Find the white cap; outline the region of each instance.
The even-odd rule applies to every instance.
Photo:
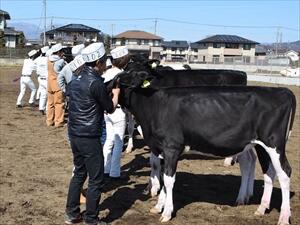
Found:
[[[48,57],[51,55],[52,55],[53,51],[52,53],[52,49],[49,49],[47,50],[45,55]]]
[[[32,51],[28,52],[28,56],[31,57],[37,53],[37,51],[35,50],[30,50]]]
[[[85,63],[83,59],[82,55],[77,55],[69,64],[70,69],[73,71],[74,71],[84,64]]]
[[[128,50],[127,46],[120,46],[118,47],[117,47],[111,51],[111,55],[113,59],[121,58],[121,57],[125,56],[129,53]]]
[[[102,42],[96,42],[98,43],[93,43],[88,46],[87,47],[83,49],[81,53],[84,61],[87,62],[93,62],[99,59],[105,55],[105,50],[104,46]]]
[[[111,62],[110,58],[107,58],[106,63],[106,67],[112,66],[112,62]]]
[[[41,48],[41,52],[44,53],[45,53],[49,50],[49,46],[45,46]]]
[[[55,53],[61,50],[63,47],[61,44],[62,43],[60,43],[53,45],[51,48],[52,52]]]
[[[75,57],[75,56],[79,55],[84,48],[85,47],[84,44],[81,44],[73,46],[71,51],[73,56]]]

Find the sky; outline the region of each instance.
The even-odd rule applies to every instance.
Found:
[[[261,43],[269,43],[278,41],[289,42],[300,40],[300,0],[234,0],[230,1],[224,0],[212,0],[208,1],[200,0],[186,1],[158,0],[160,1],[146,0],[121,1],[113,0],[46,0],[47,28],[50,28],[51,24],[57,27],[73,23],[78,23],[87,25],[100,30],[105,33],[111,35],[115,35],[128,30],[140,30],[152,33],[164,38],[165,41],[178,40],[185,40],[190,42],[194,42],[216,34],[226,34],[237,35]],[[44,15],[43,0],[0,0],[0,8],[10,14],[11,19],[8,24],[22,23],[33,24],[43,30],[44,28]],[[39,30],[35,29],[38,37]]]

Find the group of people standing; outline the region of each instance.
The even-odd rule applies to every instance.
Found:
[[[34,97],[36,93],[36,88],[31,78],[32,72],[36,69],[41,90],[39,105],[39,110],[46,115],[46,125],[58,127],[64,126],[65,99],[68,98],[68,136],[73,156],[73,173],[70,181],[66,206],[65,224],[75,224],[84,221],[86,225],[107,224],[98,218],[101,192],[105,177],[110,177],[112,181],[121,177],[120,163],[126,124],[126,115],[118,103],[119,90],[117,81],[111,90],[107,89],[107,84],[113,80],[117,74],[123,70],[130,60],[129,52],[126,46],[117,47],[110,52],[110,58],[106,52],[103,43],[99,42],[87,46],[77,45],[72,48],[73,61],[67,63],[64,59],[64,53],[62,44],[57,44],[50,47],[43,47],[39,51],[33,50],[28,53],[29,58],[24,60],[20,84],[21,90],[17,102],[17,107],[22,107],[22,101],[27,85],[31,90],[29,105],[34,104]],[[82,189],[88,176],[88,185],[86,195],[86,209],[84,215],[80,209],[80,197]],[[104,126],[106,131],[104,145],[101,141]]]

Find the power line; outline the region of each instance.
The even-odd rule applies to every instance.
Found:
[[[92,21],[113,21],[117,22],[128,21],[152,21],[154,20],[156,24],[159,21],[169,22],[173,23],[177,23],[193,25],[202,26],[213,27],[232,28],[263,29],[279,29],[277,28],[288,30],[295,31],[299,32],[299,29],[292,28],[283,26],[276,26],[274,25],[270,26],[266,26],[246,25],[235,25],[215,24],[209,24],[192,22],[179,20],[170,19],[162,18],[133,18],[119,19],[111,18],[107,19],[91,18],[61,17],[44,17],[47,18],[52,18],[64,20],[71,20]],[[42,18],[38,17],[34,17],[36,18],[20,18],[12,19],[13,21],[26,20],[39,20]]]

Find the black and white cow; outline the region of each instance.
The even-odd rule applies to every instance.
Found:
[[[245,72],[236,70],[212,69],[186,70],[175,70],[170,67],[162,66],[155,66],[153,70],[151,66],[154,63],[160,62],[157,60],[144,60],[139,57],[135,56],[133,62],[128,64],[126,71],[132,71],[130,70],[141,71],[146,71],[156,77],[151,86],[160,87],[182,86],[207,85],[247,85],[247,76]],[[129,118],[128,127],[129,138],[125,152],[128,153],[132,152],[133,146],[133,132],[135,124],[132,118]],[[140,128],[139,126],[137,131],[142,135]]]
[[[130,111],[142,127],[145,141],[155,155],[161,154],[164,159],[164,187],[160,192],[157,204],[151,209],[151,213],[159,213],[163,210],[160,221],[165,222],[171,220],[173,209],[173,190],[178,160],[186,145],[201,152],[223,157],[231,156],[255,147],[264,175],[264,191],[261,202],[256,212],[258,214],[264,214],[270,203],[271,196],[275,174],[279,178],[282,194],[282,203],[278,224],[289,224],[290,213],[290,184],[291,168],[286,157],[285,150],[289,131],[294,119],[296,104],[295,96],[289,89],[283,88],[239,86],[211,86],[162,88],[158,89],[147,87],[152,78],[147,72],[125,72],[118,77],[121,90],[119,103]]]
[[[143,61],[139,59],[127,66],[127,71],[144,71],[154,76],[154,78],[151,82],[151,87],[159,88],[164,87],[184,87],[204,85],[214,86],[237,85],[247,85],[247,77],[246,73],[242,71],[218,69],[218,70],[211,69],[191,70],[175,70],[163,67],[153,67],[156,69],[152,69],[151,64],[156,62],[158,60]],[[240,167],[242,178],[240,189],[236,201],[239,205],[248,203],[249,199],[253,195],[253,191],[255,172],[256,155],[251,150],[237,157],[240,163]],[[152,197],[157,195],[161,187],[160,176],[161,178],[160,167],[161,169],[160,160],[155,155],[151,154],[150,157],[151,172],[150,179],[150,192]],[[133,138],[134,120],[129,116],[128,127],[129,138],[126,150],[126,153],[131,153],[133,146]],[[232,161],[231,157],[225,159],[225,161]],[[143,133],[139,130],[139,134]],[[139,129],[140,126],[136,127]]]

